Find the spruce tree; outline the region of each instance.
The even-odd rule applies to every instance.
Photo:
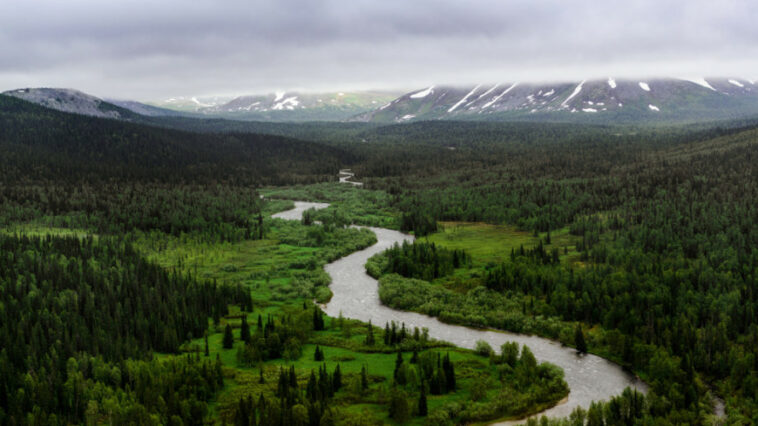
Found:
[[[246,343],[250,343],[250,331],[249,326],[247,322],[247,315],[243,315],[241,324],[240,333],[240,340],[241,340]]]
[[[289,376],[289,386],[293,388],[297,388],[298,387],[297,378],[294,365],[290,365]]]
[[[587,353],[587,347],[582,329],[580,324],[577,324],[575,331],[575,343],[577,351],[581,353]]]
[[[398,380],[398,374],[403,363],[402,351],[398,351],[393,376],[396,381]]]
[[[209,350],[208,335],[206,331],[205,336],[205,356],[208,357],[209,357]]]
[[[363,365],[361,371],[361,389],[364,390],[368,389],[369,383],[368,385],[368,380],[367,371],[365,365]]]
[[[428,413],[427,400],[425,388],[425,385],[422,381],[421,387],[421,391],[418,402],[418,410],[419,416],[423,416],[421,417],[427,416]]]
[[[385,325],[384,336],[384,344],[386,345],[390,345],[390,330],[389,323],[386,323]]]
[[[373,332],[373,327],[370,319],[368,325],[367,330],[367,334],[365,340],[365,344],[368,346],[372,346],[375,344],[375,340]]]
[[[455,376],[454,367],[447,353],[443,361],[443,369],[445,381],[445,388],[446,392],[455,391],[456,387],[456,381]]]
[[[323,315],[321,311],[318,307],[314,307],[313,320],[313,329],[316,331],[320,331],[325,329]]]
[[[228,323],[225,328],[223,339],[223,348],[227,349],[231,349],[233,347],[234,339],[231,326]]]
[[[332,376],[332,385],[333,389],[335,392],[339,390],[340,389],[342,385],[342,381],[340,365],[338,364],[335,368],[335,369]]]
[[[318,345],[317,345],[314,352],[314,361],[322,361],[324,360],[324,356],[323,352]]]

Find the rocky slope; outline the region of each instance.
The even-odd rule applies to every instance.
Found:
[[[4,92],[3,94],[38,104],[42,106],[60,111],[85,115],[106,118],[122,119],[131,114],[128,110],[104,101],[101,99],[73,89],[49,88],[24,88]]]
[[[446,119],[469,120],[559,120],[596,122],[629,121],[693,121],[705,119],[736,118],[758,114],[758,85],[752,80],[730,78],[685,80],[681,79],[621,80],[609,78],[604,80],[540,84],[524,83],[484,84],[466,87],[434,86],[408,93],[370,112],[356,116],[353,120],[375,122],[399,122]]]

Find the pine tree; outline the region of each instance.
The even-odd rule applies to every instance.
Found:
[[[290,365],[289,376],[289,386],[293,388],[297,388],[298,387],[297,378],[294,365]]]
[[[312,403],[318,401],[318,387],[314,371],[312,369],[306,388],[306,396]]]
[[[208,335],[206,331],[205,336],[205,356],[208,357],[209,357],[209,350]]]
[[[216,376],[216,380],[217,384],[220,388],[224,383],[224,379],[221,360],[220,359],[220,355],[217,351],[215,366]]]
[[[398,376],[400,371],[400,367],[402,366],[403,362],[402,351],[398,351],[397,354],[393,376],[396,381],[398,380]]]
[[[368,385],[368,380],[367,371],[365,365],[363,365],[361,371],[361,389],[364,390],[368,389],[369,383]]]
[[[225,330],[223,338],[223,347],[226,349],[230,349],[233,347],[234,339],[231,326],[228,323],[225,328]]]
[[[368,325],[367,330],[367,334],[365,340],[365,344],[368,346],[372,346],[375,344],[375,340],[373,332],[373,327],[370,319]]]
[[[314,361],[322,361],[324,360],[324,356],[323,352],[318,345],[317,345],[314,352]]]
[[[390,330],[389,323],[386,323],[385,325],[384,336],[384,344],[388,346],[391,343],[390,338]]]
[[[257,323],[257,327],[258,331],[261,331],[263,327],[262,324],[262,318],[260,314],[258,314]]]
[[[580,353],[587,353],[587,347],[583,332],[580,324],[577,324],[575,331],[575,345],[577,349]]]
[[[332,385],[333,389],[335,392],[339,390],[342,386],[342,381],[340,365],[338,364],[335,368],[335,369],[332,376]]]
[[[314,308],[313,319],[313,328],[315,331],[319,331],[324,330],[324,321],[322,311],[317,307]]]
[[[259,384],[265,384],[265,381],[263,373],[263,368],[261,365],[261,367],[259,370]]]
[[[417,364],[418,362],[418,350],[414,348],[412,356],[410,360],[410,363],[413,364]]]
[[[418,402],[418,410],[419,416],[423,416],[421,417],[427,416],[428,413],[427,400],[425,388],[425,385],[422,381],[421,387],[421,391]]]
[[[250,343],[250,331],[249,326],[247,322],[247,315],[243,315],[241,324],[240,333],[240,340],[241,340],[246,343]]]
[[[446,354],[442,363],[443,368],[445,383],[445,388],[446,392],[455,391],[456,387],[456,381],[455,376],[454,367],[451,361],[450,362],[449,354]]]

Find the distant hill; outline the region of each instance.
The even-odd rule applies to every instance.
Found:
[[[4,95],[11,96],[49,108],[60,111],[103,118],[123,119],[131,116],[129,109],[118,106],[91,95],[73,89],[55,88],[24,88],[3,92]]]
[[[3,172],[0,182],[5,183],[16,180],[47,180],[65,179],[69,181],[134,180],[169,182],[216,182],[232,179],[241,184],[278,184],[332,178],[338,168],[355,160],[354,155],[337,148],[280,136],[245,133],[194,133],[150,126],[145,124],[83,115],[78,112],[93,110],[81,109],[74,113],[62,112],[10,96],[0,95],[0,168]],[[119,114],[134,114],[116,107]]]
[[[408,93],[369,112],[352,118],[356,121],[392,123],[426,120],[565,121],[594,123],[643,122],[688,122],[740,118],[758,114],[758,87],[753,80],[729,78],[684,80],[679,79],[621,80],[610,78],[606,80],[538,84],[528,83],[485,84],[463,87],[433,86]]]
[[[118,100],[108,99],[107,102],[131,111],[138,114],[151,117],[181,117],[194,116],[194,114],[154,106],[135,101],[123,100]]]
[[[272,121],[342,121],[359,114],[373,110],[399,96],[401,92],[339,92],[314,94],[293,92],[281,92],[263,95],[250,95],[237,97],[225,102],[219,102],[219,98],[208,99],[188,98],[173,98],[163,101],[149,103],[158,107],[192,112],[209,116],[243,120]]]

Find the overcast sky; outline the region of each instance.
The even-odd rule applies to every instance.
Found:
[[[412,89],[435,83],[458,83],[573,80],[596,77],[677,76],[685,77],[720,76],[758,78],[758,0],[604,0],[333,0],[329,1],[275,0],[4,0],[0,2],[0,90],[22,87],[72,87],[103,97],[155,100],[171,96],[248,94],[293,89],[311,90]]]

